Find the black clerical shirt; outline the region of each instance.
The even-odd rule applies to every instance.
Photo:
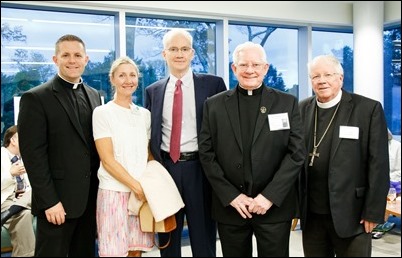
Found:
[[[318,148],[319,157],[314,159],[314,164],[312,167],[308,166],[309,180],[309,211],[318,214],[330,214],[328,176],[330,156],[330,152],[332,144],[332,140],[334,129],[335,121],[333,121],[321,143]],[[336,106],[326,109],[316,107],[318,110],[317,143],[318,143],[329,123],[334,113]],[[309,154],[313,149],[313,145],[312,147],[313,140],[311,140],[311,146],[309,146]],[[311,134],[313,134],[312,130]]]
[[[242,139],[243,155],[243,162],[244,173],[245,187],[247,194],[251,194],[253,185],[252,174],[251,154],[251,150],[255,127],[258,115],[260,108],[260,104],[262,93],[263,86],[251,91],[246,90],[238,86],[237,88],[238,94],[239,112],[241,135]]]
[[[58,77],[59,82],[64,86],[65,91],[69,98],[74,109],[76,115],[79,121],[87,143],[93,142],[92,123],[92,110],[86,93],[83,86],[82,81],[77,84],[73,84],[62,79],[62,78]]]

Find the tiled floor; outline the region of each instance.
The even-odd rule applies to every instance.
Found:
[[[401,257],[401,238],[400,221],[398,227],[388,232],[380,239],[373,239],[372,257]],[[299,226],[297,226],[295,231],[291,231],[290,242],[290,257],[304,257],[302,246],[301,239],[301,231],[299,230]],[[183,234],[182,249],[182,257],[192,257],[192,255],[187,234]],[[142,255],[144,257],[160,257],[159,249],[155,248],[153,250]],[[222,257],[221,248],[219,238],[217,241],[217,257]],[[10,257],[10,253],[3,253],[0,257]],[[254,244],[254,250],[253,257],[257,257],[256,248]]]
[[[372,257],[401,257],[401,240],[400,229],[399,233],[395,231],[391,231],[387,233],[380,239],[373,239]],[[304,257],[301,241],[301,232],[297,226],[297,230],[291,232],[290,243],[290,257]],[[182,249],[182,257],[191,257],[192,255],[190,247],[188,243],[184,243]],[[155,249],[154,250],[143,254],[143,257],[160,257],[159,250]],[[222,257],[222,254],[220,245],[220,241],[218,239],[217,244],[217,257]],[[254,250],[253,257],[257,257],[257,253],[254,245]]]

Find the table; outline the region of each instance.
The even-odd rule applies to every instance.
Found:
[[[401,215],[401,201],[402,200],[398,199],[396,201],[396,205],[395,203],[393,208],[389,202],[387,202],[387,204],[385,214],[385,221],[387,221],[389,216],[389,215],[393,215],[399,217],[400,219]]]

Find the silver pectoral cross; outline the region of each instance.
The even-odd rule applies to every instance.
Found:
[[[317,153],[317,147],[314,147],[313,150],[313,152],[308,155],[311,156],[311,160],[310,161],[309,166],[313,166],[314,158],[317,157],[317,158],[319,157],[319,153]]]

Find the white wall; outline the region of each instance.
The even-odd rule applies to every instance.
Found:
[[[318,2],[306,1],[302,2],[294,1],[257,1],[237,1],[229,3],[222,1],[188,1],[184,2],[180,1],[81,1],[1,1],[6,2],[23,4],[52,6],[63,7],[77,7],[87,9],[93,9],[93,7],[102,8],[115,11],[122,9],[139,13],[158,13],[166,15],[172,15],[201,16],[220,19],[227,18],[251,21],[269,21],[275,23],[281,23],[286,22],[293,23],[316,24],[344,26],[352,26],[352,10],[353,6],[352,1],[340,1]]]
[[[229,3],[222,1],[188,1],[184,2],[180,1],[78,1],[2,1],[2,2],[37,5],[64,7],[74,7],[86,9],[93,9],[93,7],[101,8],[105,10],[116,11],[123,9],[137,13],[157,13],[167,15],[173,14],[179,16],[183,15],[187,16],[200,16],[212,18],[216,17],[220,19],[225,18],[253,21],[259,21],[277,23],[297,23],[308,24],[314,26],[324,25],[345,26],[353,26],[353,1],[261,1],[237,1]],[[387,24],[401,22],[401,1],[384,1],[384,23]]]
[[[302,23],[314,26],[319,25],[353,26],[353,1],[261,1],[237,1],[229,3],[222,1],[187,1],[185,2],[179,1],[77,1],[1,1],[3,2],[35,5],[65,7],[74,7],[86,9],[93,9],[93,7],[100,7],[105,10],[117,11],[122,9],[138,13],[158,13],[168,15],[172,14],[176,15],[197,16],[225,18],[253,21],[267,21],[275,23]],[[384,24],[401,22],[401,1],[384,1]]]
[[[401,21],[401,1],[385,1],[384,8],[384,20],[385,24],[396,23],[400,23]]]

